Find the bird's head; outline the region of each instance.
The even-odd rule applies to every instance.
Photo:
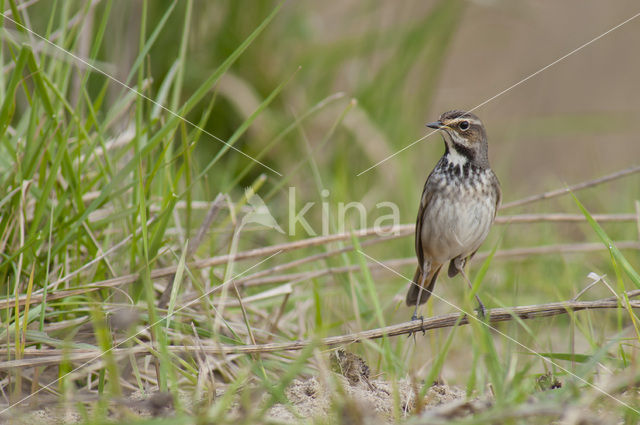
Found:
[[[460,161],[465,160],[479,166],[485,167],[489,167],[488,156],[487,136],[484,126],[478,117],[472,113],[458,110],[454,110],[443,113],[437,121],[432,123],[427,124],[428,127],[439,130],[444,138],[446,149],[445,155],[459,157]]]

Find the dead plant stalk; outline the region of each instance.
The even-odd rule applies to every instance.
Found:
[[[168,346],[169,350],[176,353],[192,353],[199,352],[211,355],[228,354],[250,354],[299,350],[311,345],[322,347],[330,347],[376,339],[386,336],[390,337],[455,326],[459,320],[459,325],[466,325],[472,320],[481,320],[474,316],[470,319],[466,313],[453,313],[424,319],[359,332],[313,340],[306,340],[278,343],[256,344],[235,346],[231,345],[204,345],[208,341],[202,340],[202,345],[192,345]],[[565,301],[534,305],[492,309],[487,312],[488,324],[494,324],[516,319],[525,320],[555,316],[585,310],[624,308],[640,308],[640,300],[630,300],[626,305],[621,297],[611,297],[592,301]],[[102,354],[99,350],[76,349],[64,351],[59,349],[25,349],[23,359],[0,362],[0,370],[60,364],[63,361],[80,362],[100,358]],[[146,345],[139,345],[134,347],[112,349],[113,354],[119,357],[127,356],[132,354],[141,355],[150,354],[154,348]],[[633,290],[625,293],[629,299],[640,295],[640,290]],[[7,355],[7,349],[1,349],[0,355]]]

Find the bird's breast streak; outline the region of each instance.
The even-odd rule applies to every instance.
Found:
[[[422,228],[422,239],[423,249],[427,256],[440,262],[444,262],[456,257],[469,255],[478,249],[488,234],[494,216],[495,200],[470,196],[464,196],[453,202],[448,202],[442,197],[437,196],[431,203],[424,217],[425,223]]]

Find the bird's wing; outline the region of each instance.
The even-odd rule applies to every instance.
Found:
[[[496,216],[501,204],[502,196],[500,183],[496,175],[494,173],[493,175],[493,179],[495,182],[497,192],[495,208],[494,215],[494,220]]]
[[[433,183],[430,183],[431,175],[426,181],[423,190],[420,204],[418,212],[415,230],[415,248],[418,261],[418,265],[421,271],[423,270],[424,256],[421,239],[422,229],[425,214],[424,213],[428,208],[434,192],[432,188]]]

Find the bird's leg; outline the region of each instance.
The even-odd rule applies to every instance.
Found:
[[[422,316],[418,317],[417,315],[423,290],[423,286],[430,267],[429,265],[425,264],[422,269],[421,277],[419,286],[419,290],[415,308],[412,316],[411,321],[414,321],[419,319],[422,321],[424,320]],[[408,336],[410,338],[413,334],[415,343],[415,333],[410,332]],[[411,284],[414,285],[417,283],[412,281]],[[425,332],[423,329],[423,335]]]
[[[423,273],[421,280],[418,294],[415,307],[411,320],[413,321],[418,319],[417,312],[418,314],[418,309],[420,305],[420,302],[423,289],[423,285],[425,278]],[[416,282],[412,282],[413,285]]]
[[[415,308],[411,320],[413,321],[419,318],[417,315],[424,286],[425,281],[428,274],[430,270],[430,265],[424,264],[422,268],[421,279],[419,286],[419,290]],[[415,285],[417,283],[413,282],[411,283]]]
[[[460,273],[463,277],[470,289],[473,290],[473,286],[464,269],[465,259],[457,258],[454,263],[456,267]],[[484,305],[477,294],[475,294],[476,301],[478,302],[478,308],[477,310],[480,317],[484,319],[486,310]]]

